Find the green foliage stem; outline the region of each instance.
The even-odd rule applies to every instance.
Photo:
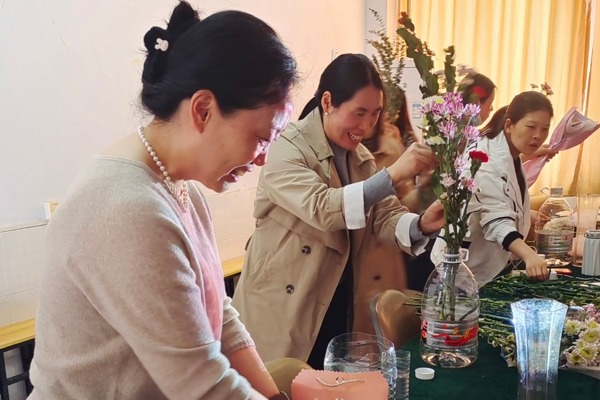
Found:
[[[401,56],[404,50],[404,46],[401,40],[392,40],[387,35],[384,21],[379,12],[373,9],[369,9],[378,23],[379,29],[368,31],[378,37],[375,39],[366,40],[376,51],[371,58],[379,72],[383,82],[386,99],[386,110],[389,118],[393,123],[398,119],[405,100],[405,94],[401,87],[401,81],[404,64]]]

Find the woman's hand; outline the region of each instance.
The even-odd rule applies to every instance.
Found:
[[[531,279],[538,280],[545,280],[548,276],[548,269],[545,260],[536,254],[536,252],[528,245],[527,245],[523,239],[518,238],[512,241],[512,243],[508,246],[508,250],[512,252],[515,256],[523,260],[526,266],[526,272]]]
[[[520,156],[522,161],[527,161],[542,156],[547,156],[548,158],[547,162],[548,161],[554,157],[558,152],[558,150],[551,149],[548,144],[544,144],[539,148],[532,154],[528,156],[524,155]]]
[[[552,159],[558,152],[558,150],[552,149],[550,148],[548,144],[543,144],[534,154],[535,157],[542,156],[548,156],[548,159]]]
[[[434,170],[429,170],[424,173],[420,174],[415,177],[415,181],[416,187],[420,189],[421,190],[429,190],[430,187],[432,182],[432,178]]]
[[[279,394],[279,390],[269,372],[266,368],[254,346],[246,346],[234,352],[228,356],[231,366],[241,375],[248,380],[254,390],[253,395],[249,398],[252,400],[261,400],[271,398]]]
[[[426,172],[434,168],[438,162],[430,147],[424,144],[412,143],[406,150],[387,170],[391,178],[394,185],[396,185],[406,179],[411,179],[422,172]]]
[[[535,223],[539,218],[539,211],[534,210],[530,210],[530,215],[532,223]]]
[[[397,140],[401,143],[401,136],[400,131],[398,127],[392,123],[386,120],[383,124],[383,129],[382,136],[387,136],[393,138]]]
[[[525,262],[527,275],[531,278],[537,280],[543,280],[547,279],[548,275],[548,270],[547,265],[545,260],[536,254],[531,256],[524,260]]]
[[[440,230],[444,225],[444,209],[441,201],[437,200],[432,204],[427,209],[420,218],[419,224],[419,228],[424,235],[429,235]]]

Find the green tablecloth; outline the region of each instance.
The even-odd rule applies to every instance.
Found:
[[[419,336],[406,344],[403,348],[411,352],[410,400],[434,400],[438,399],[449,400],[505,400],[517,398],[518,380],[517,367],[509,367],[501,356],[499,349],[492,346],[479,336],[479,353],[477,361],[471,367],[460,369],[447,369],[435,367],[435,379],[428,381],[421,381],[414,377],[414,368],[430,366],[421,360],[419,352]],[[578,373],[566,370],[559,370],[558,385],[558,400],[600,400],[600,380]],[[581,275],[579,268],[571,267],[575,276]]]
[[[411,351],[410,400],[434,400],[438,399],[449,400],[505,400],[517,398],[518,380],[517,367],[508,367],[499,354],[499,350],[491,346],[483,339],[479,337],[479,353],[478,358],[472,366],[460,369],[448,369],[435,367],[435,379],[427,381],[423,381],[414,377],[414,368],[430,366],[421,360],[419,353],[419,338],[414,338],[402,348]],[[558,381],[558,400],[568,400],[572,399],[581,400],[600,400],[600,380],[581,374],[560,369]]]

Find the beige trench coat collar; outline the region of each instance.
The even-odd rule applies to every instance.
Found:
[[[319,108],[316,108],[302,120],[291,124],[297,129],[291,132],[289,139],[293,140],[294,136],[304,135],[308,144],[313,150],[318,160],[322,161],[334,155],[325,133]],[[371,164],[367,162],[374,159],[373,155],[362,145],[359,145],[355,151],[349,151],[349,171],[351,183],[366,180],[370,175]],[[332,174],[330,167],[332,164],[330,163],[325,165],[325,174],[329,179],[333,179],[332,175],[335,175],[336,182],[329,182],[331,187],[341,187],[337,173]]]
[[[298,129],[289,137],[292,141],[296,135],[304,135],[307,142],[314,152],[319,161],[335,156],[333,152],[324,129],[321,113],[318,106],[302,120],[292,124]],[[348,151],[349,159],[349,175],[351,183],[364,181],[372,175],[372,163],[368,161],[374,161],[374,156],[361,144],[353,151]],[[326,183],[331,187],[338,188],[342,187],[339,176],[332,160],[328,163],[322,163],[325,174],[330,181]],[[352,237],[354,245],[352,247],[354,257],[360,247],[365,233],[364,228],[352,231]],[[366,219],[371,211],[367,211]]]

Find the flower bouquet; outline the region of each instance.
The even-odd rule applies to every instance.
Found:
[[[422,128],[424,133],[425,141],[439,160],[439,164],[432,177],[433,186],[435,195],[443,203],[445,214],[444,237],[447,247],[448,253],[458,254],[464,238],[468,230],[468,219],[467,206],[472,196],[477,190],[477,186],[474,180],[475,175],[483,163],[488,161],[488,154],[478,151],[464,152],[465,148],[469,148],[479,137],[480,133],[474,125],[475,119],[480,111],[479,105],[473,104],[462,105],[462,96],[458,93],[447,93],[442,96],[435,96],[428,98],[422,106]]]
[[[563,337],[562,342],[564,349],[561,354],[561,362],[568,368],[594,377],[600,380],[600,312],[592,303],[580,307],[565,320]]]
[[[461,95],[456,93],[447,93],[442,96],[434,96],[426,99],[422,107],[422,121],[425,143],[429,145],[440,162],[433,173],[431,180],[434,193],[443,205],[445,215],[443,237],[446,242],[446,249],[443,262],[431,273],[424,288],[421,306],[422,331],[421,356],[424,361],[430,364],[443,367],[458,368],[470,365],[477,357],[477,338],[479,307],[478,286],[471,273],[464,263],[461,249],[461,245],[468,230],[468,204],[473,194],[477,192],[477,186],[473,178],[483,163],[487,161],[487,154],[478,151],[464,152],[479,136],[479,131],[473,126],[474,118],[479,114],[479,106],[473,104],[463,105]]]

